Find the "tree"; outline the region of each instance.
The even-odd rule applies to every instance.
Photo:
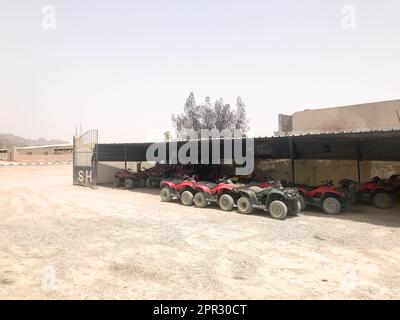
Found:
[[[230,106],[229,104],[225,104],[223,98],[221,98],[215,102],[214,111],[215,109],[215,128],[219,131],[221,131],[225,129],[234,129],[234,119],[235,117],[234,112],[231,111]]]
[[[211,130],[211,129],[215,128],[215,113],[214,109],[211,104],[211,98],[207,96],[205,100],[205,101],[204,105],[200,106],[200,110],[201,116],[200,120],[201,122],[201,129],[207,129]]]
[[[184,138],[184,130],[191,129],[197,132],[199,138],[201,129],[207,129],[209,130],[216,129],[220,131],[227,129],[231,130],[238,129],[242,131],[243,135],[248,131],[248,120],[246,116],[246,109],[245,105],[240,97],[237,98],[236,104],[236,108],[233,110],[229,104],[225,104],[223,98],[219,98],[212,106],[210,97],[207,96],[204,103],[200,105],[196,105],[193,92],[191,92],[185,103],[183,113],[176,115],[172,115],[172,120],[178,138]]]
[[[244,103],[241,98],[242,97],[238,97],[236,103],[235,122],[235,129],[241,129],[244,135],[248,130],[249,129],[248,125],[248,121],[246,113],[246,107]]]
[[[167,142],[171,140],[171,135],[170,131],[166,131],[163,133],[164,137],[164,141],[165,141]]]

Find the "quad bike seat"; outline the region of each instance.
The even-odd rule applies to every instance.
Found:
[[[211,189],[216,187],[218,185],[215,183],[206,183],[206,186]]]
[[[301,188],[307,191],[310,191],[316,188],[317,187],[313,187],[305,185],[295,185],[295,189],[297,186],[297,188]]]
[[[168,179],[166,180],[174,184],[179,184],[182,180],[178,178],[170,178],[172,179]]]
[[[267,190],[267,189],[256,186],[252,186],[248,188],[250,189],[249,190],[253,191],[257,196],[259,195],[263,195],[261,194],[269,192]]]
[[[210,189],[212,189],[216,187],[217,185],[217,183],[207,182],[208,181],[204,181],[202,182],[197,182],[200,184],[205,186]]]

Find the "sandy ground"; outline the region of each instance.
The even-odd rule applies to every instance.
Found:
[[[352,211],[337,217],[329,217],[316,212],[305,212],[296,217],[281,221],[274,220],[261,213],[247,216],[234,213],[225,213],[215,208],[199,209],[172,203],[161,203],[157,190],[139,190],[131,191],[101,187],[96,190],[72,186],[72,167],[67,165],[40,167],[0,167],[0,298],[118,299],[176,298],[191,299],[239,299],[272,298],[281,299],[400,298],[400,208],[381,211],[365,206],[354,207]]]

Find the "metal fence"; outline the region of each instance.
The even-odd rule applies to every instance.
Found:
[[[78,185],[95,188],[97,184],[97,172],[98,154],[97,150],[98,136],[98,130],[91,130],[78,137],[74,137],[73,146],[73,184]]]

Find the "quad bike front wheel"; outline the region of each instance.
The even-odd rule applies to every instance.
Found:
[[[287,214],[290,216],[296,216],[302,211],[301,208],[301,204],[300,200],[297,201],[291,204],[289,208],[288,206],[288,210]]]
[[[250,214],[253,210],[253,208],[251,202],[249,198],[245,196],[242,197],[241,196],[237,202],[237,208],[240,214]]]
[[[193,199],[194,197],[191,191],[185,190],[181,195],[180,200],[181,198],[181,203],[186,206],[191,206],[193,203]]]
[[[391,208],[393,204],[393,200],[391,196],[388,194],[384,192],[379,192],[375,194],[372,200],[373,205],[378,208],[382,209],[386,209]]]
[[[195,194],[193,201],[195,206],[199,208],[205,208],[208,204],[208,203],[205,196],[203,192],[199,192]]]
[[[133,179],[127,178],[129,179],[125,179],[124,184],[125,188],[130,189],[132,189],[134,187],[134,183]]]
[[[227,194],[223,194],[219,199],[218,204],[221,209],[225,211],[232,211],[232,210],[234,206],[234,201],[231,195]]]
[[[304,196],[300,194],[299,197],[300,207],[301,211],[304,211],[306,209],[306,205]]]
[[[333,197],[328,197],[322,201],[322,209],[325,214],[335,215],[336,214],[340,214],[341,212],[341,205],[338,199],[337,199]]]
[[[137,184],[139,188],[144,188],[146,185],[146,183],[145,179],[141,178],[137,181]]]
[[[274,200],[276,201],[272,201],[269,206],[269,212],[272,218],[281,220],[285,219],[288,213],[288,209],[285,203],[279,200]]]
[[[164,202],[170,202],[172,200],[172,196],[171,191],[169,187],[166,187],[162,188],[160,192],[161,200]]]

